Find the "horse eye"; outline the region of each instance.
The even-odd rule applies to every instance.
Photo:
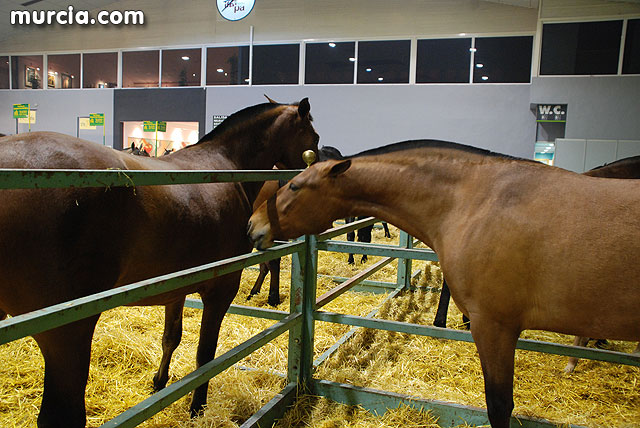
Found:
[[[298,186],[293,183],[290,183],[290,187],[289,185],[290,190],[295,192],[296,191],[300,189]]]

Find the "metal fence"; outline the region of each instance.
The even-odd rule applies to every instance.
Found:
[[[388,300],[411,287],[411,260],[438,261],[432,250],[413,248],[413,240],[405,232],[401,233],[399,246],[353,243],[330,240],[335,237],[373,223],[375,219],[365,219],[329,230],[317,236],[306,236],[294,242],[282,243],[266,251],[242,255],[123,286],[0,321],[0,345],[21,338],[85,318],[116,307],[133,303],[137,301],[290,254],[292,258],[290,312],[231,305],[228,313],[276,320],[275,324],[158,392],[106,423],[101,427],[134,427],[285,332],[289,331],[287,386],[259,411],[244,423],[241,427],[270,427],[274,420],[281,417],[300,391],[305,391],[350,405],[358,404],[380,414],[401,404],[432,411],[441,427],[456,426],[463,420],[470,424],[488,425],[486,410],[477,408],[347,385],[314,378],[313,370],[353,335],[356,327],[372,328],[468,342],[473,341],[469,332],[379,319],[374,319],[375,310],[363,317],[318,310],[340,295],[358,285],[368,291],[388,292]],[[79,187],[106,187],[254,181],[289,179],[300,171],[149,171],[91,170],[16,170],[0,169],[0,189]],[[316,299],[316,286],[318,251],[367,254],[384,258],[348,280]],[[530,340],[518,340],[519,349],[640,366],[640,357],[618,352],[589,349]],[[314,330],[316,320],[354,326],[338,342],[317,359],[313,359]],[[398,272],[396,282],[369,281],[365,279],[398,257]],[[555,425],[543,420],[528,418],[512,418],[512,427],[551,427]],[[199,301],[187,300],[187,306],[199,307]]]

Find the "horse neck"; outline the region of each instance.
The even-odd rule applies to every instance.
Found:
[[[482,159],[477,155],[473,155],[466,161],[450,156],[442,156],[438,153],[431,154],[427,153],[413,154],[400,152],[390,154],[352,159],[352,167],[347,171],[349,182],[343,195],[346,200],[354,200],[353,204],[349,201],[349,215],[370,215],[387,221],[399,227],[437,251],[448,228],[465,212],[470,211],[483,202],[481,186],[485,183],[490,186],[492,179],[479,171],[485,163],[491,161]]]
[[[223,169],[246,170],[270,170],[281,156],[281,150],[277,144],[272,144],[273,142],[269,135],[269,125],[257,125],[253,127],[236,128],[219,135],[212,136],[210,140],[201,142],[185,150],[180,151],[172,156],[188,159],[190,169]],[[242,185],[251,206],[255,200],[264,182],[243,182]]]

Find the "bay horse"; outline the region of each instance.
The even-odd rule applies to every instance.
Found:
[[[513,407],[514,349],[520,333],[525,329],[545,330],[574,335],[636,341],[640,339],[640,286],[640,262],[640,182],[633,180],[616,180],[591,177],[530,161],[453,143],[429,140],[403,142],[364,152],[348,159],[315,164],[294,178],[251,216],[247,233],[258,249],[268,248],[274,240],[319,233],[328,228],[334,219],[352,215],[369,215],[388,221],[419,239],[437,253],[454,301],[471,322],[471,332],[477,348],[483,372],[488,415],[492,428],[508,428]]]
[[[624,158],[613,162],[596,167],[582,174],[594,177],[629,179],[640,179],[640,156],[635,156]],[[450,299],[450,292],[445,278],[443,278],[442,289],[433,325],[439,327],[446,327],[446,323],[449,303]],[[578,360],[574,357],[570,357],[570,362],[565,369],[566,372],[572,372]],[[585,346],[589,339],[577,337],[574,341],[574,346]],[[463,323],[467,328],[470,322],[463,314]]]
[[[252,204],[262,184],[251,182],[130,187],[0,190],[0,311],[17,315],[145,279],[250,252],[251,244],[246,238],[246,223],[252,212]],[[132,156],[95,143],[52,132],[36,132],[2,138],[0,146],[0,168],[71,168],[137,170],[264,170],[276,165],[288,168],[304,168],[301,155],[306,150],[317,150],[318,135],[312,126],[308,98],[294,104],[260,104],[235,113],[194,145],[160,158]],[[85,388],[88,375],[92,337],[99,314],[34,336],[45,359],[44,390],[38,421],[39,428],[85,428]],[[165,305],[167,313],[163,349],[180,341],[183,302],[187,294],[198,292],[204,304],[197,355],[197,367],[201,366],[214,358],[221,321],[238,290],[241,275],[240,271],[140,301],[135,305]],[[194,390],[190,409],[192,416],[197,415],[206,403],[207,383]],[[156,263],[160,253],[163,263]]]

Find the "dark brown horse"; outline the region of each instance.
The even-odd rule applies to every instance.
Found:
[[[618,160],[611,163],[602,165],[595,168],[584,173],[584,175],[607,178],[632,179],[640,179],[640,156],[635,156]],[[445,278],[443,278],[443,283],[440,297],[433,325],[440,327],[446,327],[447,316],[450,299],[450,292]],[[570,357],[570,362],[565,369],[566,372],[572,372],[578,360],[574,357]],[[576,337],[574,341],[574,345],[585,346],[588,340],[587,338]],[[469,320],[463,315],[463,324],[468,327]]]
[[[252,212],[252,203],[263,183],[222,183],[126,188],[79,188],[40,190],[0,190],[0,311],[16,315],[163,274],[246,253],[252,248],[246,237],[246,223]],[[222,169],[265,170],[277,165],[289,168],[304,167],[301,155],[306,149],[317,150],[318,137],[311,124],[309,101],[305,98],[300,103],[289,105],[267,103],[248,108],[234,114],[195,145],[160,158],[137,157],[96,144],[57,133],[37,132],[2,138],[0,145],[0,168],[71,168],[139,170],[201,170]],[[60,427],[77,428],[85,426],[85,388],[88,374],[92,334],[99,315],[35,335],[45,361],[44,391],[38,422],[40,428]],[[181,313],[185,295],[198,291],[204,304],[197,358],[198,367],[213,359],[221,322],[238,289],[241,271],[137,302],[141,305],[167,305],[167,320],[173,324],[165,329],[164,348],[168,341],[179,342],[180,330],[172,313]],[[192,414],[199,413],[206,401],[207,383],[195,390],[191,405]],[[157,263],[159,253],[163,262]]]
[[[369,215],[386,220],[419,239],[437,253],[455,303],[471,321],[471,329],[483,370],[489,419],[493,428],[508,428],[513,407],[514,354],[518,337],[524,329],[540,329],[575,335],[633,341],[640,340],[640,286],[640,263],[640,182],[633,180],[616,180],[591,177],[529,161],[452,143],[422,140],[401,143],[366,152],[346,160],[322,162],[312,166],[294,178],[251,216],[248,232],[258,248],[267,248],[275,240],[322,232],[336,219],[351,215]]]

